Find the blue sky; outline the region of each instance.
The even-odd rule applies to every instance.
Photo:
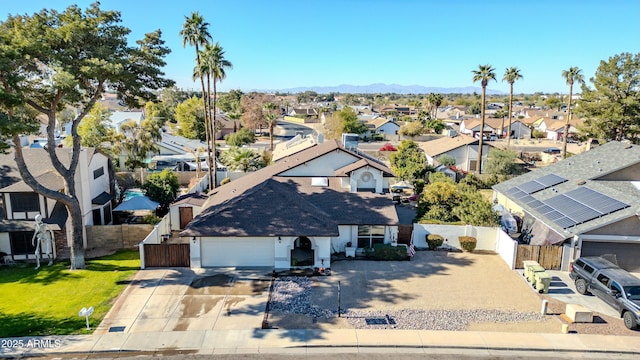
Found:
[[[192,47],[183,48],[179,32],[186,15],[198,10],[210,25],[210,32],[226,51],[226,57],[234,66],[220,86],[220,90],[280,89],[303,86],[365,85],[375,83],[445,87],[479,86],[472,82],[472,71],[482,64],[491,64],[496,70],[498,81],[489,84],[490,89],[508,92],[508,84],[500,81],[506,67],[517,66],[525,77],[514,85],[514,92],[568,92],[568,88],[561,76],[562,71],[572,66],[581,68],[586,79],[593,76],[600,61],[623,52],[640,53],[640,0],[539,0],[535,1],[471,0],[325,0],[321,1],[301,0],[176,0],[101,0],[102,9],[120,10],[124,25],[132,30],[131,41],[141,38],[144,33],[160,28],[164,39],[173,52],[167,57],[166,74],[184,88],[199,88],[191,79],[195,55]],[[0,0],[0,15],[33,13],[43,8],[63,9],[74,3],[84,8],[93,1],[37,0]]]

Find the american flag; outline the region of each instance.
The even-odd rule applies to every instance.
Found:
[[[412,258],[415,254],[415,249],[413,239],[413,235],[411,238],[409,249],[409,253]]]

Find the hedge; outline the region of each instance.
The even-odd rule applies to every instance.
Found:
[[[374,247],[373,257],[377,260],[406,260],[408,259],[406,247],[402,246],[392,246],[389,244],[375,244]]]

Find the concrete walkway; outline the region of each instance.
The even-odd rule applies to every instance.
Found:
[[[459,332],[407,330],[357,330],[353,329],[325,330],[301,330],[255,329],[251,330],[206,330],[173,332],[109,333],[89,335],[41,337],[2,339],[0,356],[9,357],[67,355],[82,356],[90,354],[126,353],[137,354],[175,353],[208,355],[215,354],[275,353],[292,354],[382,352],[411,353],[463,352],[471,351],[475,354],[508,351],[532,353],[541,352],[547,354],[557,352],[567,353],[618,354],[617,358],[638,358],[640,354],[640,337],[610,336],[571,334],[535,334],[463,331]]]

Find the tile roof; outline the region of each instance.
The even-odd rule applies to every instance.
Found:
[[[640,191],[633,183],[640,180],[636,174],[640,173],[640,146],[622,142],[612,141],[588,151],[557,162],[548,166],[495,185],[494,190],[505,195],[533,216],[543,221],[552,229],[566,238],[577,234],[581,234],[635,215],[640,207]],[[534,199],[544,201],[561,194],[580,188],[589,188],[631,206],[576,225],[566,229],[522,201],[507,194],[511,189],[550,174],[557,175],[567,181],[531,194]]]

